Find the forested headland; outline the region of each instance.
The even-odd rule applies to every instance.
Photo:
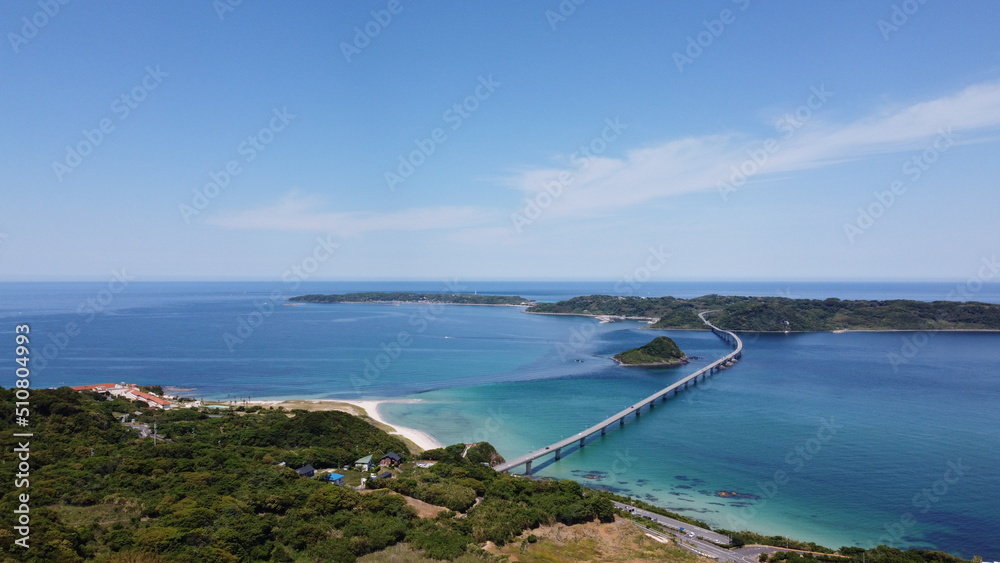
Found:
[[[1000,305],[975,302],[894,300],[793,299],[780,297],[748,297],[709,295],[690,299],[667,297],[650,298],[593,295],[577,297],[554,303],[537,303],[526,309],[527,313],[568,314],[595,316],[600,315],[657,319],[649,328],[660,329],[706,329],[697,313],[712,310],[711,322],[726,331],[803,332],[860,330],[1000,330]]]
[[[292,297],[288,301],[298,303],[423,303],[469,305],[495,305],[526,306],[532,304],[532,301],[519,296],[440,293],[388,292],[363,292],[361,293],[331,294],[314,294]]]

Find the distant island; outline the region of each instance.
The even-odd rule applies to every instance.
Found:
[[[616,354],[613,358],[624,366],[665,367],[671,367],[686,364],[688,360],[686,355],[670,337],[661,336],[655,338],[645,345]]]
[[[431,303],[438,304],[526,306],[534,305],[534,301],[518,296],[496,295],[429,293],[399,292],[364,292],[360,293],[332,294],[327,295],[319,294],[304,295],[290,298],[290,302],[311,303],[368,303],[379,304],[402,303]]]
[[[900,330],[1000,330],[1000,305],[975,302],[895,300],[864,300],[854,301],[831,298],[823,300],[774,297],[748,297],[709,295],[690,299],[667,297],[651,298],[594,295],[578,297],[554,303],[535,303],[527,309],[527,313],[575,315],[646,319],[654,321],[648,328],[666,329],[703,330],[704,326],[697,313],[708,310],[715,311],[712,320],[715,325],[725,330],[761,332],[881,331]]]

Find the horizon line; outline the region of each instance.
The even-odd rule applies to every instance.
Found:
[[[592,278],[567,279],[563,278],[455,278],[451,280],[436,278],[364,278],[297,280],[293,282],[272,278],[158,278],[142,280],[128,280],[128,284],[167,283],[277,283],[286,284],[293,283],[306,284],[331,283],[535,283],[620,283],[622,279]],[[669,280],[651,280],[639,283],[643,285],[682,283],[953,283],[966,281],[960,278],[940,278],[799,278],[793,279],[771,278],[685,278]],[[109,281],[107,277],[89,277],[77,278],[0,279],[0,283],[100,283]],[[1000,285],[1000,281],[991,282],[983,281],[983,285]]]

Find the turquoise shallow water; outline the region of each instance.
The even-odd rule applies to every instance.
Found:
[[[746,335],[743,361],[618,430],[555,463],[542,464],[538,473],[618,490],[722,526],[783,534],[832,546],[888,544],[939,548],[962,556],[1000,560],[1000,334],[825,334]],[[384,405],[389,420],[427,430],[446,443],[489,440],[510,458],[574,433],[725,353],[727,347],[709,332],[675,332],[670,334],[688,354],[704,358],[673,370],[622,369],[607,358],[615,352],[644,343],[655,335],[634,322],[599,324],[587,318],[524,315],[517,308],[348,305],[267,306],[268,284],[132,284],[91,318],[79,306],[100,295],[104,284],[0,284],[0,333],[9,334],[17,322],[32,323],[37,355],[35,387],[125,380],[196,388],[194,396],[369,398],[416,398],[418,403]],[[592,286],[563,288],[528,284],[501,289],[535,298],[611,291]],[[882,297],[935,298],[949,286],[868,287]],[[865,285],[793,288],[800,295],[837,291],[842,298],[865,294]],[[351,290],[317,284],[298,293]],[[65,337],[65,326],[72,321],[81,327],[78,335]],[[909,360],[894,367],[890,354],[904,353]],[[231,351],[225,335],[243,335]],[[249,333],[238,333],[243,320],[255,325]],[[739,493],[739,498],[717,496],[721,490]],[[983,299],[999,295],[991,286]]]
[[[912,365],[893,373],[884,352],[899,344],[900,334],[812,334],[764,336],[750,341],[742,363],[645,415],[638,424],[631,424],[536,472],[537,475],[582,479],[592,485],[605,486],[705,520],[714,525],[783,534],[831,546],[888,544],[945,548],[965,555],[989,553],[998,543],[998,428],[996,372],[979,371],[1000,361],[996,335],[940,334],[927,345]],[[666,376],[653,384],[646,375],[611,366],[606,373],[572,379],[483,386],[422,393],[423,403],[386,405],[385,412],[402,423],[425,428],[449,442],[487,438],[512,457],[576,432],[624,405],[670,379]],[[718,491],[735,491],[749,496],[739,499],[719,498]],[[674,335],[684,349],[689,332]],[[963,474],[947,471],[956,466]]]

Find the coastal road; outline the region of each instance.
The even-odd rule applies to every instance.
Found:
[[[736,563],[758,563],[760,554],[764,553],[771,554],[781,551],[796,551],[767,546],[754,545],[733,549],[723,548],[700,538],[691,538],[678,531],[663,532],[644,525],[639,522],[633,522],[633,524],[648,534],[664,540],[672,540],[680,547],[698,555],[721,561]]]
[[[679,531],[683,527],[683,534],[688,537],[688,533],[694,533],[696,537],[720,544],[727,545],[731,542],[729,537],[707,529],[689,524],[678,520],[655,513],[644,510],[640,508],[618,502],[614,502],[615,506],[620,509],[637,515],[657,523],[668,528]]]
[[[665,533],[636,522],[635,525],[647,533],[661,539],[672,540],[679,546],[698,555],[707,557],[721,561],[727,561],[737,563],[749,563],[742,559],[743,555],[736,550],[730,550],[719,547],[702,539],[686,537],[680,532],[675,532]]]
[[[722,534],[623,503],[613,502],[617,508],[644,518],[667,528],[667,533],[643,525],[640,521],[634,524],[648,533],[664,539],[672,539],[681,547],[694,553],[721,561],[727,561],[743,563],[757,563],[761,553],[772,554],[781,551],[799,551],[771,546],[751,545],[733,549],[724,548],[715,544],[730,545],[730,538]]]

